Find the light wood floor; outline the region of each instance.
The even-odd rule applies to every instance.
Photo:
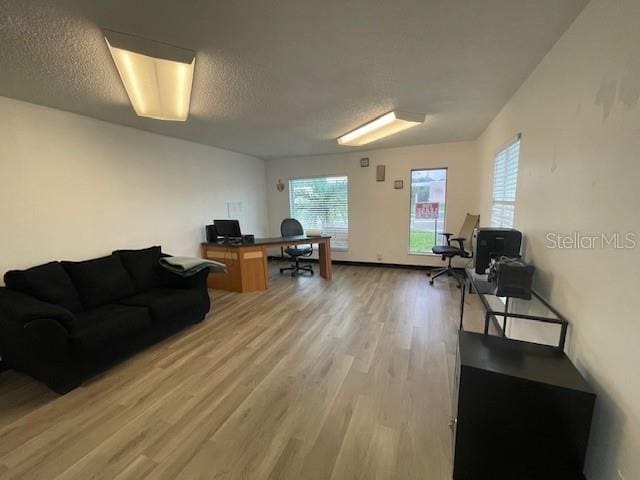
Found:
[[[5,479],[262,479],[451,479],[451,435],[448,426],[460,293],[453,283],[440,279],[430,288],[423,271],[381,268],[334,266],[334,280],[330,283],[318,277],[293,279],[272,273],[269,291],[243,295],[212,290],[214,306],[206,321],[140,353],[61,398],[24,375],[11,371],[0,374],[0,478]],[[478,331],[482,315],[478,298],[469,296],[465,326]]]

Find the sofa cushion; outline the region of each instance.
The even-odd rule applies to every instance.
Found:
[[[134,284],[118,256],[111,255],[105,257],[79,262],[62,262],[65,269],[69,274],[80,295],[81,301],[85,308],[89,309],[115,301],[135,293]]]
[[[203,309],[203,303],[201,295],[197,290],[159,288],[131,296],[121,300],[118,302],[126,305],[139,306],[143,306],[149,308],[153,320],[161,322],[172,321],[184,314],[185,319],[192,317],[194,311],[198,311]]]
[[[140,331],[150,328],[152,324],[149,314],[148,309],[144,308],[114,304],[108,304],[90,310],[81,312],[76,315],[76,322],[74,330],[71,336],[72,346],[75,352],[81,355],[91,355],[110,346],[117,347],[119,340],[124,339]]]
[[[162,254],[160,246],[155,246],[144,249],[134,250],[119,250],[112,252],[121,259],[123,265],[131,277],[137,293],[159,287],[163,283],[162,276],[162,268],[158,263]]]
[[[78,292],[72,282],[70,277],[59,262],[52,262],[31,268],[25,270],[15,270],[9,271],[4,275],[5,284],[9,288],[34,297],[41,301],[58,305],[63,307],[68,310],[75,312],[81,310],[82,308]]]

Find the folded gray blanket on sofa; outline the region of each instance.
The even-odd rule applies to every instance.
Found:
[[[183,277],[190,277],[205,269],[209,269],[212,273],[225,273],[227,270],[226,265],[222,263],[210,260],[194,257],[164,257],[159,260],[160,265],[167,270]]]

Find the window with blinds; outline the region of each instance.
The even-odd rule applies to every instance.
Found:
[[[344,176],[297,179],[289,180],[290,206],[290,216],[299,220],[305,229],[321,229],[324,234],[332,236],[331,242],[332,248],[346,250],[348,246],[348,178]]]
[[[512,228],[514,225],[514,217],[516,197],[517,180],[520,146],[520,135],[510,145],[497,153],[495,160],[493,184],[493,191],[491,217],[491,227],[497,227]]]

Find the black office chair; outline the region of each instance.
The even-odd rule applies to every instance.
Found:
[[[461,278],[459,278],[452,266],[452,259],[456,257],[469,258],[473,257],[472,246],[472,238],[474,230],[478,227],[480,215],[472,215],[467,213],[465,220],[458,236],[451,238],[453,234],[449,233],[441,233],[446,239],[447,245],[437,245],[432,248],[433,253],[441,256],[443,261],[448,260],[447,266],[434,272],[428,272],[426,276],[430,276],[429,284],[433,285],[435,279],[440,276],[446,274],[455,278],[459,289],[461,286]],[[459,244],[456,246],[451,244],[452,241]]]
[[[312,275],[315,275],[311,265],[300,265],[300,258],[312,256],[313,250],[312,246],[296,246],[294,247],[288,247],[284,249],[284,252],[292,258],[294,262],[290,267],[282,268],[280,269],[280,273],[287,271],[291,271],[291,276],[294,277],[300,272],[308,272]],[[291,218],[285,218],[281,224],[281,233],[282,237],[290,237],[304,235],[304,230],[301,224],[298,220]]]

